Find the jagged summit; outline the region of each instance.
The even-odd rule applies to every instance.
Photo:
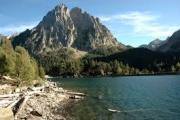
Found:
[[[141,47],[146,48],[154,51],[167,52],[180,52],[180,30],[175,31],[172,35],[172,36],[169,37],[168,36],[166,40],[162,40],[156,39],[151,42],[147,45],[142,45],[138,47]]]
[[[104,45],[105,46],[117,46],[121,45],[122,47],[126,47],[125,46],[119,43],[105,26],[101,24],[99,19],[94,17],[86,12],[85,12],[80,8],[76,7],[70,10],[69,10],[67,6],[63,4],[58,4],[53,10],[48,12],[43,18],[41,22],[34,28],[31,30],[27,30],[18,35],[13,38],[12,39],[13,46],[21,45],[22,46],[23,46],[30,51],[29,52],[33,54],[37,54],[49,51],[57,50],[64,46],[65,47],[70,47],[75,48],[79,50],[88,51],[96,48],[96,47]]]
[[[176,31],[172,34],[172,36],[167,38],[166,42],[157,49],[158,51],[165,52],[180,52],[180,29]]]

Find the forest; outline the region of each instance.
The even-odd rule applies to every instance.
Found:
[[[26,85],[31,85],[34,80],[39,80],[44,78],[45,73],[43,68],[38,66],[38,65],[35,59],[29,55],[28,51],[24,49],[24,48],[20,46],[16,46],[14,50],[11,43],[12,42],[5,37],[4,38],[0,40],[0,76],[5,76],[3,75],[9,76],[16,80],[16,84],[17,86]]]
[[[11,42],[5,38],[0,41],[0,75],[7,75],[11,76],[17,80],[17,85],[25,84],[29,84],[33,81],[44,77],[45,73],[52,76],[69,77],[74,77],[97,76],[108,76],[131,75],[148,75],[153,74],[151,75],[158,74],[180,74],[180,55],[177,53],[165,53],[152,51],[144,48],[130,48],[124,51],[118,52],[117,51],[110,55],[109,51],[104,49],[102,52],[101,48],[99,53],[97,48],[95,53],[88,54],[81,58],[75,59],[70,56],[72,55],[62,54],[55,52],[51,52],[32,57],[29,54],[27,50],[20,46],[13,48]]]
[[[70,77],[91,76],[103,76],[130,75],[136,75],[157,74],[178,74],[180,71],[180,65],[179,61],[180,59],[180,55],[177,54],[179,53],[164,53],[151,51],[147,49],[141,48],[134,48],[136,49],[131,49],[121,52],[116,53],[112,55],[102,56],[93,58],[92,55],[89,58],[85,56],[84,58],[76,59],[69,58],[67,57],[63,58],[54,53],[39,56],[38,61],[39,65],[44,67],[45,70],[47,74],[55,76]],[[104,52],[103,55],[105,54]]]

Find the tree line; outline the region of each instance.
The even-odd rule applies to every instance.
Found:
[[[32,84],[33,80],[39,80],[43,78],[44,78],[45,73],[43,68],[42,67],[38,67],[38,65],[35,59],[29,55],[28,51],[24,49],[24,48],[20,46],[16,46],[14,50],[11,43],[11,41],[4,37],[4,38],[0,40],[0,76],[6,75],[10,76],[16,80],[17,86],[22,86],[20,85],[28,84],[28,85]]]
[[[165,53],[154,51],[149,50],[144,48],[136,48],[134,49],[130,49],[123,52],[118,52],[120,53],[113,54],[109,56],[94,58],[94,60],[106,62],[108,62],[116,59],[116,60],[120,61],[124,64],[127,64],[132,67],[132,66],[139,69],[141,71],[147,69],[150,73],[151,71],[155,73],[157,72],[159,73],[176,72],[180,72],[180,54],[177,52],[171,52]]]
[[[86,57],[82,59],[64,59],[56,54],[51,54],[41,55],[38,59],[38,63],[42,66],[43,66],[47,74],[55,76],[61,76],[65,77],[69,76],[73,77],[80,76],[99,76],[120,75],[139,75],[146,74],[171,73],[180,72],[180,64],[179,62],[180,58],[178,55],[170,53],[165,53],[155,52],[142,48],[144,49],[130,49],[126,51],[117,53],[112,55],[103,57],[87,58]]]
[[[64,56],[61,54],[51,52],[49,53],[43,54],[36,56],[36,60],[28,54],[28,53],[23,47],[17,46],[13,49],[11,42],[6,38],[5,38],[0,41],[0,75],[9,75],[17,80],[18,85],[31,83],[34,79],[44,78],[45,72],[50,75],[55,76],[70,77],[93,76],[98,76],[121,75],[133,75],[150,74],[166,72],[180,72],[180,62],[179,64],[180,56],[178,53],[166,53],[154,52],[143,48],[131,49],[121,52],[116,53],[112,55],[101,57],[86,57],[78,59],[73,59],[69,56]],[[98,50],[95,52],[99,53]]]

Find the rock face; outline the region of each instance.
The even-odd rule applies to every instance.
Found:
[[[77,8],[73,8],[70,13],[71,17],[76,28],[77,36],[77,37],[73,45],[73,47],[76,47],[83,50],[88,50],[94,48],[98,47],[96,46],[107,45],[118,45],[119,43],[117,41],[106,27],[99,22],[101,21],[97,18],[95,18],[86,12],[83,12],[83,10],[79,8],[75,7]]]
[[[77,49],[80,50],[88,51],[102,45],[104,45],[117,46],[121,44],[115,39],[111,33],[105,26],[101,24],[99,19],[94,17],[90,15],[86,12],[84,12],[79,8],[74,8],[70,11],[64,4],[61,4],[57,6],[52,11],[48,12],[46,16],[44,16],[43,20],[34,28],[31,30],[27,30],[12,38],[12,42],[14,47],[18,45],[20,45],[24,47],[29,50],[30,53],[34,54],[38,54],[49,51],[53,51],[53,50],[57,51],[60,47],[64,46],[65,47],[72,47]]]
[[[155,51],[166,52],[180,52],[180,30],[179,30],[175,32],[174,32],[171,37],[169,37],[165,40],[164,41],[157,39],[154,40],[147,45],[144,45],[138,46],[142,48],[142,47],[145,48]]]
[[[146,48],[150,50],[154,51],[160,47],[162,45],[166,43],[166,41],[163,41],[159,39],[156,39],[152,41],[147,45],[145,44],[138,47],[142,48]]]
[[[171,37],[167,39],[165,44],[161,45],[157,50],[157,51],[166,52],[180,52],[180,30],[179,30],[175,32],[174,32]]]

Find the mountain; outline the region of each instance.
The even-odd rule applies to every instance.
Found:
[[[166,41],[166,43],[162,45],[159,47],[158,47],[157,51],[166,52],[180,52],[180,30],[179,30],[175,32],[174,32],[171,37],[169,37]]]
[[[12,34],[6,37],[9,39],[11,39],[19,35],[20,33],[17,32],[17,33]]]
[[[174,32],[171,37],[169,37],[165,40],[164,41],[157,39],[154,40],[147,45],[145,44],[139,46],[139,48],[146,48],[150,50],[162,52],[180,52],[180,30],[179,30],[175,32]]]
[[[144,44],[139,46],[139,48],[146,48],[150,50],[154,51],[160,47],[162,45],[166,43],[166,41],[161,40],[157,38],[157,39],[154,40],[149,43],[148,45]]]
[[[27,29],[27,30],[23,32],[18,35],[11,38],[13,46],[15,46],[20,45],[24,47],[32,54],[36,54],[45,53],[51,51],[57,51],[63,47],[72,48],[82,51],[89,51],[97,48],[100,46],[113,46],[111,47],[119,46],[123,48],[121,49],[125,49],[127,47],[122,44],[118,42],[107,28],[103,25],[101,23],[99,19],[94,17],[86,12],[83,12],[83,10],[77,7],[74,8],[70,10],[63,4],[59,4],[61,5],[56,6],[53,10],[48,12],[46,16],[44,16],[42,20],[37,26],[30,30]]]

